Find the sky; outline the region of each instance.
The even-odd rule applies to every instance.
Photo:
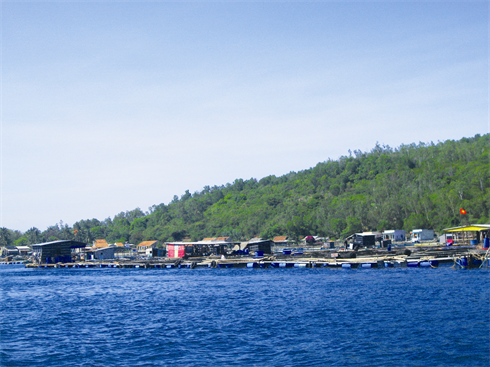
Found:
[[[202,190],[204,186],[224,185],[239,178],[250,179],[308,169],[321,162],[348,154],[349,150],[371,151],[377,143],[395,148],[403,144],[455,140],[489,132],[489,3],[485,1],[187,1],[3,1],[1,5],[1,192],[0,227],[23,231],[35,226],[42,230],[61,221],[71,226],[80,219],[104,219],[138,207],[145,211],[153,205],[168,204],[173,197]]]

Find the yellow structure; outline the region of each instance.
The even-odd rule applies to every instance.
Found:
[[[483,238],[490,237],[489,233],[490,231],[490,224],[470,224],[470,225],[448,228],[444,229],[445,232],[453,233],[454,237],[454,242],[460,244],[467,244],[476,245],[483,242]]]

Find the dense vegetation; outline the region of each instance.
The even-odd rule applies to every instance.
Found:
[[[237,240],[259,236],[267,239],[277,235],[287,235],[293,238],[309,235],[318,235],[341,238],[355,232],[371,230],[431,228],[436,230],[468,223],[489,223],[489,199],[490,183],[489,146],[490,134],[454,141],[450,140],[439,143],[403,145],[396,149],[377,144],[370,152],[356,151],[335,161],[329,160],[301,172],[292,172],[280,177],[270,176],[259,179],[237,179],[230,185],[208,187],[192,195],[188,190],[180,197],[174,196],[172,203],[152,206],[146,214],[138,208],[101,221],[95,219],[78,221],[71,227],[62,223],[51,226],[43,232],[34,227],[24,233],[2,228],[0,234],[1,244],[29,244],[58,239],[72,239],[76,228],[78,240],[89,242],[103,237],[109,242],[124,242],[137,243],[143,240],[169,241],[186,239],[199,240],[204,237],[229,236]],[[460,207],[466,209],[467,215],[463,217],[459,211]]]

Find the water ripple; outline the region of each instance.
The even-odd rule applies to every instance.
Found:
[[[251,366],[357,366],[361,365],[446,366],[489,366],[489,271],[456,271],[450,268],[434,269],[387,269],[346,271],[338,269],[200,269],[193,270],[135,269],[47,269],[1,270],[1,341],[0,360],[2,366],[206,366],[210,365]]]

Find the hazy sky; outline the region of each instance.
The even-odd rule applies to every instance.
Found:
[[[34,226],[43,230],[61,220],[70,225],[81,219],[102,219],[139,207],[144,211],[154,204],[169,203],[174,195],[202,190],[205,185],[222,185],[240,178],[246,179],[307,169],[329,158],[336,159],[352,150],[370,151],[378,142],[395,148],[402,144],[459,139],[489,132],[489,3],[485,1],[351,1],[291,1],[191,2],[143,1],[5,1],[1,1],[2,20],[1,203],[0,226],[24,231]]]

